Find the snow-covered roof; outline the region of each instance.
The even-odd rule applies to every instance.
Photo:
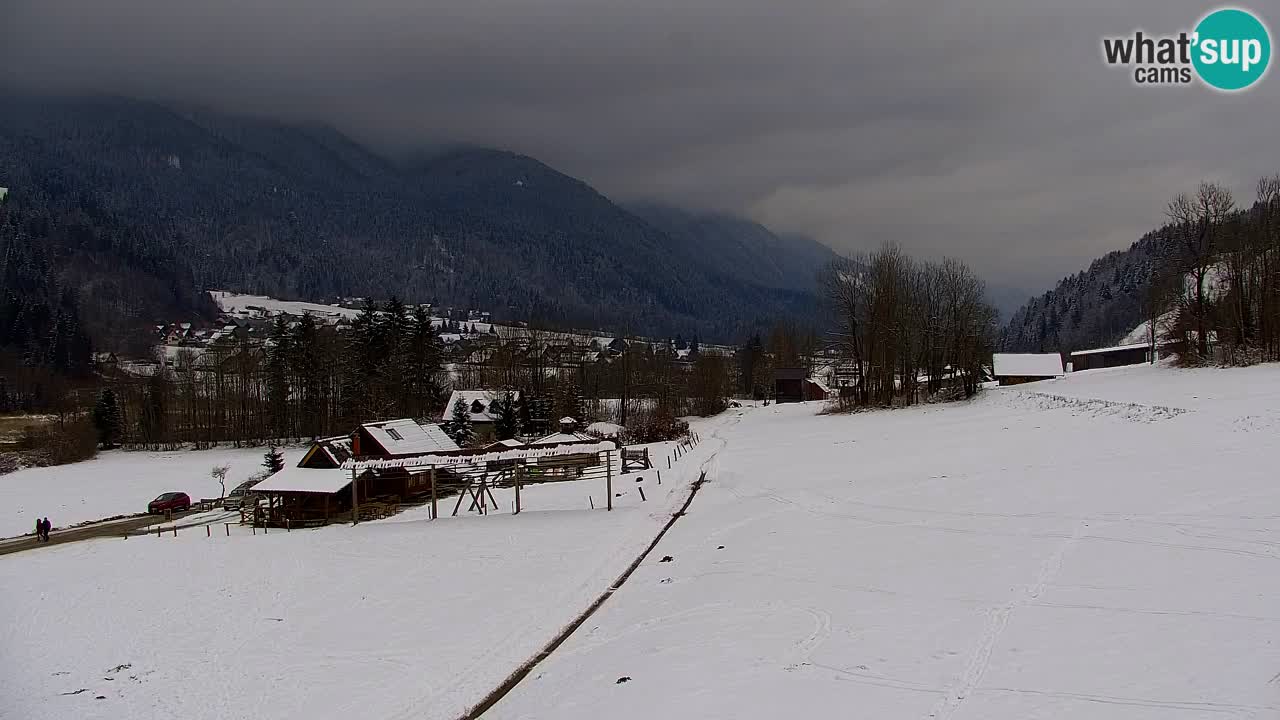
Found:
[[[596,422],[586,426],[585,431],[589,434],[598,435],[606,437],[614,437],[621,433],[624,428],[620,425],[608,422]]]
[[[346,435],[320,439],[316,441],[316,445],[333,461],[335,465],[339,465],[351,456],[352,446],[352,438]]]
[[[510,460],[522,460],[536,464],[542,458],[554,458],[566,455],[614,451],[617,447],[616,442],[591,438],[590,442],[580,441],[571,445],[524,446],[475,454],[427,454],[410,457],[397,458],[349,459],[343,466],[344,470],[383,469],[409,467],[444,467]]]
[[[831,395],[832,391],[828,385],[823,381],[815,377],[811,376],[806,379],[807,381],[815,385],[823,392]]]
[[[458,445],[436,424],[421,424],[414,420],[408,418],[367,424],[360,426],[392,456],[458,450]]]
[[[453,407],[457,400],[461,398],[467,407],[470,415],[471,422],[478,422],[491,423],[495,419],[491,412],[492,403],[500,397],[503,392],[496,390],[454,390],[441,414],[441,421],[448,421],[452,420]],[[513,391],[512,396],[517,402],[520,398],[519,391]]]
[[[997,377],[1057,377],[1065,374],[1060,357],[1057,353],[1041,354],[1024,354],[998,353],[993,355],[994,373]]]
[[[1132,343],[1102,348],[1074,351],[1070,353],[1072,357],[1078,356],[1120,351],[1142,349],[1150,349],[1150,343]]]
[[[316,469],[291,466],[283,469],[267,478],[253,488],[254,492],[309,492],[327,494],[335,493],[349,485],[351,481],[351,473],[338,468],[330,469]]]
[[[531,445],[545,445],[562,443],[585,442],[594,442],[598,439],[584,433],[569,433],[559,432],[538,439],[528,443]]]
[[[486,446],[486,449],[492,449],[515,448],[523,447],[525,444],[518,440],[509,437],[508,439],[500,440],[494,442]]]

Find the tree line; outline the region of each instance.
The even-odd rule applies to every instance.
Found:
[[[1280,359],[1280,174],[1258,180],[1254,202],[1247,207],[1239,207],[1231,191],[1217,183],[1201,182],[1195,192],[1176,195],[1165,210],[1169,222],[1163,230],[1163,251],[1154,265],[1145,305],[1150,343],[1171,343],[1186,365],[1213,362],[1243,364]]]
[[[733,365],[723,354],[696,351],[683,363],[668,348],[638,341],[626,342],[624,351],[579,355],[575,361],[559,362],[552,351],[566,346],[569,335],[534,331],[520,338],[488,340],[478,359],[445,363],[445,349],[430,315],[421,307],[409,308],[394,298],[383,305],[366,304],[348,326],[321,325],[310,315],[276,318],[265,342],[234,334],[214,342],[198,354],[185,348],[144,376],[118,372],[106,377],[92,417],[103,445],[158,449],[181,446],[208,447],[218,443],[257,444],[345,434],[361,423],[404,417],[434,421],[446,416],[448,430],[466,444],[473,437],[456,408],[445,408],[450,389],[486,389],[499,391],[500,438],[556,431],[560,417],[572,417],[580,428],[597,419],[636,427],[641,434],[662,433],[657,427],[678,427],[674,419],[687,414],[711,415],[725,408],[734,386]]]
[[[977,392],[993,346],[997,313],[985,300],[985,284],[967,265],[954,259],[933,262],[911,259],[895,244],[889,244],[865,256],[835,259],[822,274],[821,282],[835,325],[827,343],[852,376],[851,389],[841,400],[848,406],[909,404],[930,398],[947,389],[969,397]]]

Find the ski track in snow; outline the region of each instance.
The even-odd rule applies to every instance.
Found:
[[[1065,556],[1084,534],[1087,524],[1082,522],[1077,524],[1074,532],[1066,539],[1045,559],[1034,582],[1008,603],[988,610],[986,627],[967,665],[959,687],[951,691],[926,717],[943,719],[952,717],[972,692],[979,687],[989,664],[994,647],[1007,627],[1011,617],[1018,608],[1035,600],[1043,593],[1046,587],[1058,574]]]

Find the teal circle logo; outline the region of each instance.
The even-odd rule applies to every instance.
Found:
[[[1199,76],[1209,86],[1226,91],[1242,90],[1254,84],[1265,74],[1271,56],[1271,42],[1266,26],[1250,12],[1234,8],[1218,9],[1204,17],[1196,27],[1192,62]]]

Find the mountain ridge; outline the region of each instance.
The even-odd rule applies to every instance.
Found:
[[[671,226],[685,212],[648,206],[649,218],[619,204],[585,183],[532,158],[500,149],[456,147],[397,163],[336,131],[122,98],[55,98],[7,96],[0,98],[0,174],[16,205],[70,209],[88,205],[117,223],[145,233],[158,254],[179,259],[194,286],[311,300],[360,295],[483,307],[509,318],[659,335],[680,333],[731,342],[780,318],[811,312],[816,304],[815,288],[800,281],[823,252],[803,243],[764,242],[776,234],[739,219],[702,220],[673,234]],[[749,233],[733,263],[713,254],[734,233]]]

